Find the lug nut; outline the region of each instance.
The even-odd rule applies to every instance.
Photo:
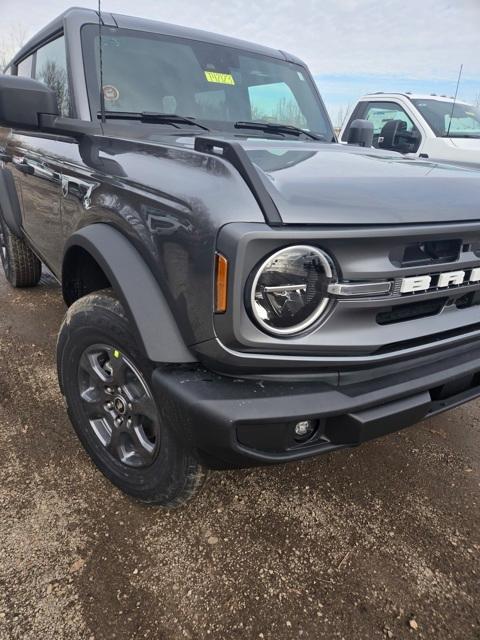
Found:
[[[131,418],[128,418],[127,423],[127,427],[131,427],[133,422]]]
[[[112,394],[114,393],[114,389],[113,388],[108,386],[107,388],[106,386],[106,391],[108,394]]]
[[[121,387],[117,387],[117,392],[120,394],[122,392],[122,388]]]
[[[123,423],[123,419],[121,417],[117,417],[115,420],[116,425],[119,426]]]
[[[128,405],[128,409],[131,410],[133,409],[133,406],[131,402],[129,402]]]
[[[113,404],[112,402],[108,402],[106,406],[108,410],[112,410],[113,408]]]

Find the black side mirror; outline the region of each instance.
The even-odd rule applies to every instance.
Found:
[[[373,140],[374,130],[373,125],[370,121],[362,119],[356,119],[351,124],[348,131],[347,143],[357,145],[363,147],[371,147],[373,144]]]
[[[391,120],[384,125],[379,135],[378,144],[379,148],[390,150],[397,148],[399,145],[398,135],[407,128],[406,122],[403,120]]]
[[[37,131],[40,127],[40,114],[47,114],[58,117],[58,107],[56,93],[43,83],[28,78],[6,75],[0,75],[0,126]]]

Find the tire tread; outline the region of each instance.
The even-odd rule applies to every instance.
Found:
[[[16,288],[34,287],[41,279],[42,265],[40,261],[27,244],[25,240],[14,235],[8,228],[4,221],[0,219],[6,250],[6,265],[4,265],[6,277],[12,286]]]

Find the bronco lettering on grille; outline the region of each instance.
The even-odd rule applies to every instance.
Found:
[[[436,276],[425,275],[409,277],[401,279],[400,293],[411,293],[419,291],[427,291],[432,288],[446,288],[455,285],[460,285],[464,283],[476,283],[480,281],[480,266],[471,270],[470,275],[466,277],[466,271],[461,270],[442,273]]]

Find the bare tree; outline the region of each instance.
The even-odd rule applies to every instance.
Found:
[[[25,43],[27,30],[21,24],[17,24],[12,26],[5,36],[0,40],[0,72],[2,74],[6,66],[10,61],[14,55],[21,47]]]
[[[350,104],[338,108],[334,125],[340,131],[348,114],[350,110]]]
[[[58,66],[54,61],[46,61],[43,67],[37,70],[36,78],[54,90],[57,96],[59,108],[62,114],[69,114],[68,80],[66,71]]]
[[[273,110],[271,105],[264,108],[259,104],[253,105],[251,110],[253,119],[255,120],[294,125],[303,128],[307,127],[307,122],[296,101],[282,97],[274,106]]]

